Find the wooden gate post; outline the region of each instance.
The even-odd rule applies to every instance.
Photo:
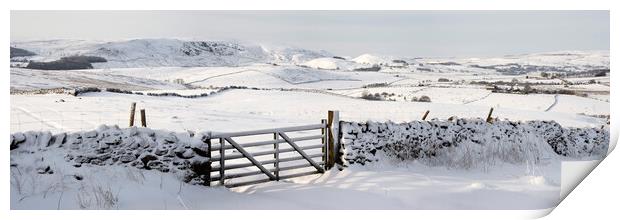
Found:
[[[486,121],[488,123],[492,123],[492,118],[493,108],[491,108],[488,114]]]
[[[334,112],[332,111],[328,111],[327,127],[328,133],[327,131],[328,140],[327,138],[327,143],[326,160],[327,158],[326,165],[326,169],[330,169],[331,168],[331,164],[333,151],[333,139],[334,139],[333,135],[331,131],[332,131]]]
[[[211,149],[212,142],[211,144],[211,133],[209,132],[206,140],[207,148],[206,155],[209,159],[209,161],[207,163],[206,183],[207,186],[211,186],[211,180],[212,182],[211,174],[212,170]]]
[[[137,103],[133,102],[131,104],[130,110],[129,123],[129,127],[130,127],[134,126],[134,122],[135,112],[136,104]]]
[[[340,122],[339,117],[339,111],[330,110],[328,113],[328,131],[329,129],[328,136],[328,158],[327,162],[328,164],[327,169],[331,168],[335,165],[336,155],[339,150],[340,141],[339,140],[339,132],[340,128],[339,126]]]
[[[219,177],[220,175],[219,184],[221,186],[225,186],[225,181],[224,183],[225,177],[225,142],[224,138],[220,138],[220,150],[219,148],[220,159],[219,164],[220,162],[220,168]]]
[[[325,126],[325,127],[321,129],[321,135],[323,135],[323,137],[321,140],[321,144],[323,145],[322,150],[322,151],[323,157],[322,155],[323,167],[325,169],[327,169],[327,165],[328,157],[327,153],[328,151],[328,146],[329,138],[328,134],[327,121],[326,119],[322,119],[321,122],[321,124]]]

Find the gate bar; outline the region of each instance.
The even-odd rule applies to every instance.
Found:
[[[300,126],[288,127],[278,128],[272,129],[268,129],[249,131],[238,132],[224,133],[213,133],[211,137],[216,138],[226,138],[230,137],[249,136],[257,135],[274,133],[279,132],[288,132],[301,131],[319,129],[324,127],[324,125],[322,124],[315,124],[311,125]]]
[[[232,145],[242,154],[269,177],[270,179],[274,180],[277,178],[267,170],[263,165],[251,156],[253,155],[250,154],[237,144],[233,139],[229,137],[225,137],[227,138],[223,138],[227,141]],[[224,160],[224,156],[221,160],[222,161]],[[222,171],[226,169],[221,169]]]
[[[279,143],[286,143],[286,141],[282,139],[277,139],[279,140],[273,140],[257,142],[245,143],[243,145],[244,148],[269,145]],[[323,138],[323,135],[315,135],[311,136],[307,136],[291,138],[294,142],[310,140],[321,139]],[[234,147],[230,145],[225,145],[225,149],[234,149]],[[221,148],[218,146],[212,147],[213,152],[214,151],[218,150]]]
[[[225,177],[225,179],[239,178],[261,174],[263,174],[263,172],[259,170],[260,171],[253,171],[240,173],[228,174]],[[279,168],[279,171],[285,171],[297,169],[308,168],[313,168],[313,166],[309,164],[304,163],[304,164],[282,167]],[[211,181],[217,181],[221,177],[217,176],[213,176]],[[273,168],[268,170],[270,171],[274,171],[277,169]],[[318,164],[322,165],[322,162]]]
[[[276,152],[282,153],[293,152],[297,150],[293,148],[287,148],[282,150],[278,149],[278,151],[274,150],[264,151],[252,153],[250,153],[253,157],[269,155],[274,154],[275,156]],[[232,154],[234,155],[230,155],[224,156],[225,160],[230,160],[243,158],[246,157],[242,154]],[[319,149],[323,146],[319,144],[316,145],[312,145],[301,147],[300,148],[300,149],[305,150]],[[212,159],[214,161],[220,160],[221,156],[213,156]],[[241,147],[245,147],[245,145],[240,145]]]
[[[254,166],[254,164],[252,163],[246,163],[242,164],[236,164],[227,166],[223,169],[228,170],[242,168]],[[298,156],[296,157],[283,158],[279,160],[280,163],[284,162],[288,162],[306,159],[302,156]],[[319,154],[314,154],[308,156],[311,158],[315,158],[320,157],[324,154],[321,153],[317,153]],[[267,164],[276,162],[274,161],[276,160],[269,160],[265,161],[260,162],[262,163]],[[219,171],[221,167],[214,167],[213,166],[212,171]]]
[[[322,172],[324,172],[323,168],[320,166],[315,162],[298,146],[285,134],[281,132],[278,132],[279,135],[287,141],[290,146],[294,148],[311,164],[319,171]]]

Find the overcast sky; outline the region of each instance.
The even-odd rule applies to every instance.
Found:
[[[233,40],[327,50],[341,56],[354,56],[364,53],[372,53],[413,57],[420,56],[442,57],[485,56],[564,50],[609,50],[610,32],[609,11],[11,11],[11,41],[58,39],[118,40],[140,38],[171,38],[217,40]]]

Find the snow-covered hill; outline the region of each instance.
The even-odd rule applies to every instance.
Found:
[[[338,57],[326,51],[284,46],[269,46],[258,44],[227,41],[191,41],[175,39],[135,39],[123,41],[54,40],[19,42],[11,42],[11,47],[15,50],[25,50],[36,54],[11,57],[11,66],[24,66],[30,61],[54,61],[73,56],[90,56],[104,58],[107,62],[92,63],[93,68],[163,67],[201,67],[244,66],[260,63],[268,63],[276,65],[296,65],[325,70],[348,71],[415,72],[448,73],[466,73],[512,75],[537,74],[543,73],[565,75],[594,75],[600,72],[609,72],[609,51],[569,51],[540,53],[481,58],[420,58],[400,57],[372,54],[363,54],[353,58]]]
[[[312,59],[331,55],[324,51],[313,51],[304,49],[287,47],[283,48],[269,48],[255,44],[244,44],[235,42],[217,41],[188,41],[173,39],[134,39],[136,40],[106,42],[78,40],[62,40],[15,42],[10,43],[12,47],[23,49],[37,53],[33,56],[26,57],[26,61],[30,60],[37,61],[49,61],[58,60],[63,57],[74,56],[78,55],[104,57],[108,62],[92,64],[96,68],[156,67],[170,66],[183,67],[218,66],[237,66],[255,63],[301,63]]]
[[[537,75],[541,73],[556,74],[567,76],[584,75],[595,75],[600,72],[609,72],[609,51],[562,51],[556,52],[537,53],[514,55],[509,55],[498,57],[474,58],[452,58],[430,59],[418,59],[417,61],[426,65],[417,68],[419,70],[430,72],[486,72],[504,75],[516,75],[535,74]]]
[[[379,56],[368,54],[363,54],[351,60],[357,63],[363,64],[378,65],[386,65],[392,62],[391,61],[391,60],[387,58]]]
[[[321,58],[313,59],[309,61],[305,62],[300,65],[305,66],[306,66],[311,68],[329,70],[353,70],[357,68],[369,66],[367,65],[361,65],[355,62],[347,60],[329,57],[323,57]]]

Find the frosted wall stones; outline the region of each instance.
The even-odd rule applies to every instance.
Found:
[[[416,121],[405,123],[387,122],[383,123],[373,122],[360,123],[354,122],[342,122],[343,133],[344,157],[345,161],[350,164],[364,164],[385,159],[411,160],[422,159],[431,164],[445,165],[449,164],[466,168],[474,166],[479,162],[486,162],[473,160],[489,160],[513,163],[534,162],[540,161],[543,157],[562,156],[574,158],[593,157],[600,158],[606,154],[609,143],[609,129],[589,128],[562,128],[558,123],[551,121],[529,121],[525,122],[499,121],[490,124],[481,119],[457,119],[448,121],[435,120],[431,121]],[[387,158],[382,158],[378,152],[382,152]],[[466,155],[469,161],[463,161]]]
[[[112,165],[133,166],[140,169],[157,170],[163,172],[169,172],[182,173],[184,181],[201,184],[204,179],[200,168],[204,161],[209,161],[205,153],[206,147],[202,140],[202,135],[196,135],[188,133],[178,133],[152,130],[147,128],[140,128],[136,127],[121,129],[116,126],[102,126],[95,130],[84,132],[52,134],[48,132],[28,132],[11,134],[11,151],[17,153],[21,152],[44,151],[55,148],[63,148],[66,152],[64,158],[67,162],[72,162],[74,167],[80,167],[85,165],[96,166]],[[195,173],[195,169],[201,173]],[[195,161],[202,161],[201,164]]]

